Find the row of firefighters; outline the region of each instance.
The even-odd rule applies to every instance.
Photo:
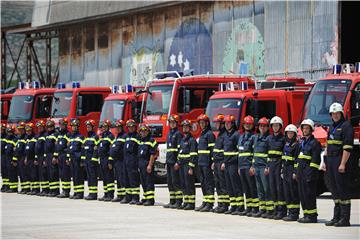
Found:
[[[243,121],[243,134],[238,132],[235,116],[218,114],[213,120],[218,133],[216,138],[210,127],[210,118],[203,113],[197,120],[202,131],[198,141],[191,134],[191,122],[187,120],[180,121],[178,115],[172,115],[168,118],[170,129],[167,138],[166,162],[167,168],[167,182],[171,200],[163,207],[170,208],[240,215],[306,223],[317,222],[317,208],[316,203],[317,185],[321,160],[321,144],[313,137],[314,123],[310,118],[301,122],[302,139],[297,136],[298,131],[295,125],[289,124],[282,134],[283,120],[275,115],[270,121],[264,117],[259,120],[256,128],[253,116],[246,116]],[[22,193],[63,198],[84,199],[84,180],[87,175],[89,193],[85,200],[96,200],[98,191],[98,168],[102,171],[104,196],[98,200],[126,203],[149,206],[155,204],[154,163],[158,153],[157,143],[151,136],[149,127],[143,123],[137,126],[134,120],[129,120],[125,123],[120,119],[114,124],[107,120],[100,123],[101,135],[97,136],[95,132],[95,121],[91,120],[85,122],[88,134],[85,138],[79,133],[80,121],[74,118],[70,122],[72,132],[67,131],[68,120],[65,118],[59,121],[60,129],[56,133],[54,121],[50,120],[46,122],[40,121],[35,124],[40,134],[34,136],[34,124],[18,123],[16,137],[13,128],[7,125],[1,127],[1,170],[3,182],[2,192],[18,192],[19,178]],[[344,119],[343,107],[337,103],[330,105],[330,116],[333,122],[328,135],[327,146],[322,167],[329,175],[332,196],[335,203],[333,219],[327,222],[328,226],[350,226],[350,199],[347,192],[348,180],[346,165],[353,147],[353,130],[349,122]],[[195,208],[195,174],[200,181],[203,198],[201,206]],[[119,133],[116,139],[110,131],[110,127],[116,127]],[[305,215],[299,219],[300,204]],[[140,201],[140,182],[143,189],[143,197]],[[71,179],[74,194],[70,197]],[[217,196],[217,205],[215,209],[215,191]],[[128,129],[128,134],[124,130],[125,124]]]

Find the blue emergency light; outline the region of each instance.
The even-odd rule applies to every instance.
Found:
[[[340,74],[342,69],[342,65],[340,64],[335,64],[334,66],[333,64],[332,73],[335,74]]]
[[[117,85],[113,85],[111,88],[111,92],[114,93],[118,93],[119,87]]]
[[[18,89],[24,89],[25,87],[25,83],[23,82],[18,82]]]
[[[41,88],[40,87],[40,82],[36,81],[33,81],[32,84],[32,88],[37,89]]]
[[[58,83],[57,85],[57,89],[62,89],[66,88],[66,84],[64,83]]]
[[[248,90],[248,82],[241,82],[241,90]]]
[[[133,92],[133,86],[129,84],[125,85],[125,90],[128,94],[128,92]]]
[[[80,88],[80,82],[73,82],[72,84],[72,88]]]
[[[360,62],[356,62],[355,65],[355,72],[359,73],[360,71]]]

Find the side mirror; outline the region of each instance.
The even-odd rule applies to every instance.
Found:
[[[82,116],[83,114],[83,108],[82,110],[83,106],[83,97],[79,95],[77,98],[77,114],[78,116]]]
[[[183,103],[184,101],[184,113],[186,113],[190,112],[190,101],[191,103],[190,94],[190,90],[184,90],[184,95],[183,93],[184,98]]]

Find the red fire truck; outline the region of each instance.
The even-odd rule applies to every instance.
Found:
[[[140,114],[142,102],[143,98],[142,93],[136,93],[144,88],[143,87],[133,86],[127,85],[123,87],[112,86],[112,92],[109,96],[105,98],[103,106],[101,112],[100,121],[107,120],[111,120],[109,121],[114,122],[117,120],[124,120],[125,123],[129,119],[134,119],[138,124],[140,120]],[[116,136],[118,133],[111,129],[112,133]]]
[[[348,170],[352,181],[351,188],[352,198],[360,198],[360,147],[359,143],[360,133],[360,74],[359,63],[356,63],[355,68],[353,64],[334,65],[332,73],[321,79],[316,82],[308,98],[304,107],[304,113],[303,118],[309,118],[315,121],[316,127],[314,134],[315,136],[322,144],[325,148],[328,128],[333,123],[329,115],[329,108],[332,103],[337,102],[343,105],[346,119],[350,121],[354,129],[354,148],[348,163]],[[328,185],[327,177],[325,173],[325,183]]]
[[[40,82],[32,82],[32,84],[19,83],[19,89],[16,90],[12,97],[10,109],[8,119],[8,123],[14,125],[21,121],[35,123],[40,120],[45,120],[50,117],[52,103],[52,99],[54,94],[55,89],[51,88],[40,88]]]
[[[14,91],[15,93],[15,88],[10,88],[5,90],[1,90],[0,98],[1,114],[1,124],[6,124],[7,122],[8,117],[10,109],[11,101]]]
[[[86,130],[85,121],[89,119],[93,119],[98,124],[100,117],[101,109],[105,99],[111,92],[111,87],[80,87],[80,82],[72,82],[72,88],[66,88],[64,83],[58,84],[58,89],[55,90],[52,106],[51,116],[54,121],[58,127],[58,122],[61,118],[66,117],[70,120],[73,118],[78,118],[80,121],[80,133],[86,136]]]
[[[233,82],[239,84],[244,88],[255,88],[255,84],[251,77],[230,75],[208,75],[186,76],[178,72],[163,72],[155,74],[155,79],[147,82],[144,90],[145,94],[141,112],[142,122],[148,124],[151,129],[153,136],[159,144],[159,157],[155,163],[155,170],[157,177],[161,178],[166,176],[166,169],[165,165],[166,159],[166,137],[169,130],[167,119],[172,114],[179,114],[180,120],[187,119],[195,121],[200,114],[204,113],[209,99],[215,92],[219,90],[219,84],[224,83]],[[200,134],[200,130],[197,124],[194,123],[193,132],[196,137]]]

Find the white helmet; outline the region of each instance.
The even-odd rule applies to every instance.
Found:
[[[289,124],[285,129],[285,133],[288,132],[294,132],[295,134],[296,136],[298,132],[297,130],[297,127],[295,125],[291,124]]]
[[[280,117],[276,116],[275,116],[271,119],[270,124],[270,126],[273,124],[277,123],[281,125],[282,127],[283,125],[283,121]]]
[[[340,103],[334,102],[336,103],[331,104],[329,110],[329,114],[333,113],[338,112],[344,113],[343,108],[343,107]]]
[[[304,124],[305,125],[309,125],[314,132],[315,128],[313,120],[309,119],[304,119],[301,123],[301,130]]]

